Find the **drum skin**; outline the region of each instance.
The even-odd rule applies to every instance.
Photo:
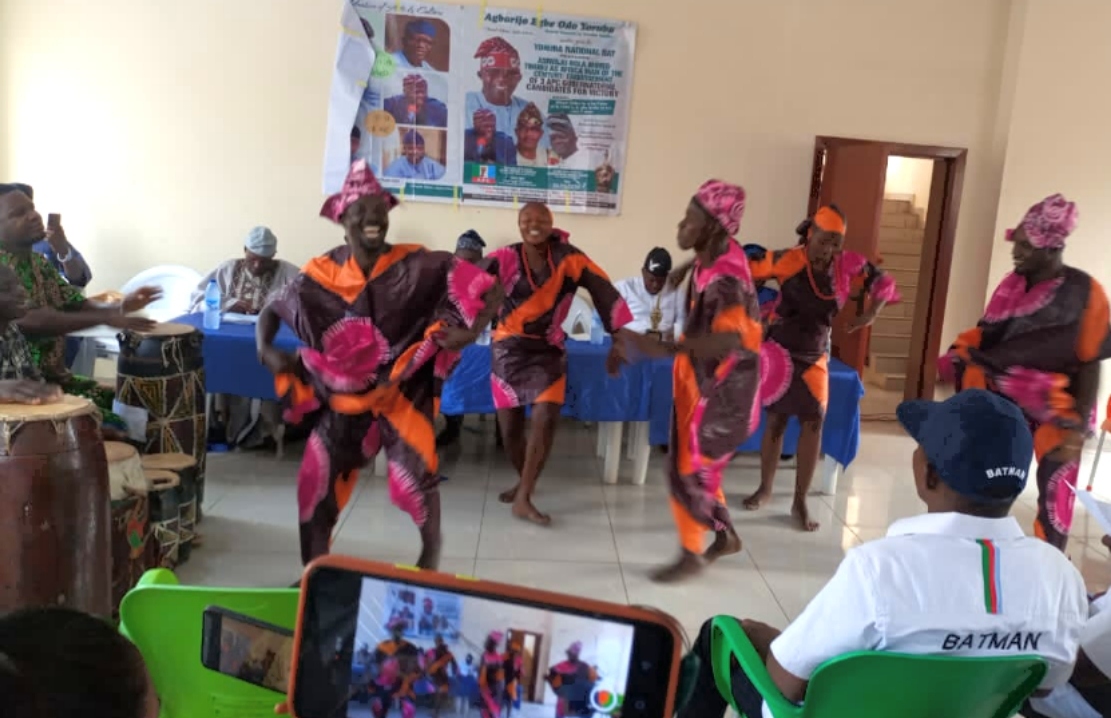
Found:
[[[112,558],[108,467],[98,422],[90,412],[61,419],[40,418],[21,420],[7,416],[0,420],[0,614],[30,606],[63,606],[106,617],[112,616]]]

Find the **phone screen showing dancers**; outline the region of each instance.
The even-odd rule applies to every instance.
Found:
[[[305,591],[293,709],[299,717],[400,718],[598,718],[612,716],[631,718],[663,717],[669,686],[674,635],[663,626],[564,607],[541,605],[490,593],[491,587],[476,581],[474,591],[450,590],[326,567],[312,573]]]

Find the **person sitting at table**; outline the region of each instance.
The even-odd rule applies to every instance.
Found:
[[[204,294],[211,280],[215,280],[220,291],[222,302],[222,311],[256,316],[268,301],[297,277],[299,270],[295,265],[277,258],[277,238],[269,228],[260,226],[250,230],[243,241],[243,257],[224,261],[199,282],[191,297],[191,312],[199,312],[204,310]]]
[[[518,213],[518,228],[523,241],[491,252],[481,265],[498,276],[506,293],[492,341],[491,378],[493,397],[505,447],[519,478],[515,486],[499,495],[500,502],[511,503],[513,516],[547,527],[552,520],[533,506],[532,495],[549,454],[566,392],[567,370],[565,335],[560,325],[566,317],[577,289],[584,288],[590,295],[607,331],[616,337],[606,366],[610,372],[616,372],[623,360],[622,342],[616,340],[633,316],[603,270],[565,239],[566,235],[555,229],[551,210],[543,203],[529,202]],[[526,408],[532,406],[531,429],[525,438]]]
[[[754,281],[776,280],[780,288],[779,301],[762,347],[761,401],[768,412],[761,450],[761,482],[758,490],[744,501],[744,508],[755,511],[771,498],[772,488],[782,451],[784,435],[790,416],[797,416],[802,426],[797,450],[796,481],[792,513],[802,530],[815,531],[819,524],[809,514],[807,498],[821,451],[821,437],[828,396],[829,342],[833,319],[848,299],[854,281],[862,278],[864,291],[872,297],[871,309],[864,311],[861,304],[850,330],[854,332],[871,325],[885,305],[899,300],[894,280],[860,254],[842,250],[847,223],[837,206],[826,206],[797,228],[804,242],[788,250],[755,253],[749,259]]]
[[[192,295],[192,312],[203,311],[205,291],[210,281],[215,280],[220,291],[223,311],[256,316],[267,303],[297,277],[299,270],[295,265],[277,258],[277,238],[269,228],[260,226],[250,230],[244,240],[244,257],[225,261],[200,281]],[[243,449],[254,449],[267,445],[282,424],[279,402],[217,393],[213,398],[214,424],[209,431],[209,441]]]
[[[757,621],[741,621],[745,633],[765,663],[772,681],[786,700],[802,704],[814,670],[827,661],[852,652],[873,651],[953,657],[1039,656],[1049,664],[1038,690],[1041,694],[1068,682],[1088,613],[1086,586],[1078,570],[1056,548],[1025,534],[1010,511],[1026,485],[1034,443],[1027,421],[1016,405],[984,390],[968,390],[943,402],[905,401],[897,409],[898,420],[918,445],[910,461],[915,488],[928,513],[893,522],[886,536],[849,550],[833,577],[783,632]],[[711,651],[711,625],[704,623],[693,652],[702,658],[692,698],[677,714],[679,718],[722,718],[727,704],[716,688]],[[762,699],[746,672],[736,667],[732,671],[732,692],[739,708],[748,716],[761,715]]]
[[[16,186],[0,185],[0,265],[10,267],[19,278],[27,294],[30,310],[17,323],[28,341],[33,363],[46,381],[60,385],[65,393],[83,396],[93,401],[103,415],[105,422],[119,428],[126,426],[120,418],[111,412],[115,391],[101,386],[94,380],[70,374],[63,361],[63,338],[68,333],[102,325],[125,330],[150,331],[156,323],[146,318],[128,316],[129,312],[139,311],[162,296],[161,289],[145,286],[126,296],[122,303],[110,306],[98,305],[86,299],[77,288],[69,284],[44,257],[33,252],[32,247],[45,232],[42,219],[30,198]]]
[[[633,316],[633,321],[625,327],[630,331],[670,341],[682,334],[685,316],[684,301],[678,290],[669,286],[667,280],[672,267],[672,260],[669,252],[660,246],[649,251],[639,275],[621,280],[614,285],[628,306]]]
[[[47,403],[60,399],[62,395],[60,387],[42,381],[41,373],[35,365],[27,342],[16,323],[27,314],[27,294],[16,274],[7,266],[0,266],[0,403],[17,403],[30,404]]]

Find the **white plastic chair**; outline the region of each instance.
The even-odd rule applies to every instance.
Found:
[[[579,322],[585,331],[589,333],[593,318],[594,309],[589,303],[577,294],[573,299],[569,312],[561,327],[566,334],[570,336],[576,323]]]
[[[154,286],[162,289],[163,296],[143,310],[143,314],[153,320],[163,322],[188,313],[191,307],[191,294],[204,276],[192,268],[179,265],[159,265],[139,273],[125,283],[120,291],[126,295],[144,286]],[[116,338],[117,330],[103,327],[104,333],[98,333],[95,339],[98,357],[109,358],[117,356],[119,352],[118,342]]]

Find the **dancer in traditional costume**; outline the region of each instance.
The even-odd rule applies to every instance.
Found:
[[[504,656],[499,652],[498,648],[504,637],[501,632],[496,631],[489,634],[486,640],[478,668],[478,677],[479,695],[478,704],[480,716],[484,718],[500,718],[501,698],[505,683],[504,666]]]
[[[791,249],[750,254],[750,266],[754,280],[761,282],[775,280],[780,288],[780,295],[761,350],[761,400],[768,413],[761,449],[761,481],[759,489],[743,502],[746,509],[756,510],[769,500],[782,451],[783,439],[790,416],[799,417],[801,430],[797,452],[796,483],[792,514],[804,531],[815,531],[819,523],[811,518],[806,501],[820,455],[822,427],[829,394],[828,367],[832,322],[857,287],[871,298],[870,307],[856,315],[851,332],[871,325],[885,305],[899,300],[894,280],[860,254],[842,250],[846,227],[845,217],[836,206],[820,208],[812,220],[798,227],[802,241]]]
[[[593,667],[581,660],[582,643],[577,641],[567,648],[567,658],[550,669],[547,680],[558,697],[555,714],[556,718],[585,717],[594,716],[594,710],[590,703],[590,697],[599,677]]]
[[[427,674],[435,689],[434,705],[435,715],[439,715],[445,699],[449,699],[452,679],[458,677],[459,669],[454,655],[446,644],[442,635],[437,634],[434,639],[434,646],[426,654]]]
[[[307,444],[298,477],[302,559],[306,563],[328,552],[332,530],[357,481],[357,472],[383,448],[387,453],[390,497],[394,504],[411,515],[420,530],[422,545],[418,566],[436,568],[441,544],[438,463],[433,422],[441,384],[458,361],[460,352],[489,323],[500,302],[500,288],[490,275],[446,252],[433,252],[414,244],[390,245],[386,240],[389,212],[398,201],[382,189],[364,160],[353,165],[342,191],[327,200],[320,214],[344,227],[346,244],[310,261],[299,276],[263,310],[258,320],[257,339],[261,361],[276,374],[278,392],[286,404],[285,420],[295,422],[311,412],[322,409]],[[291,327],[306,346],[296,357],[277,350],[272,343],[282,320]]]
[[[374,661],[377,667],[377,674],[372,684],[373,694],[371,705],[372,712],[375,718],[386,718],[395,699],[400,703],[403,718],[414,718],[416,710],[413,682],[420,673],[420,652],[418,648],[403,637],[408,623],[403,619],[395,618],[386,626],[391,632],[391,637],[379,643],[374,653]]]
[[[523,673],[523,658],[519,641],[513,641],[507,647],[507,651],[503,659],[503,671],[505,686],[503,693],[502,704],[505,711],[505,718],[511,718],[514,708],[520,709],[522,700],[520,683]]]
[[[984,388],[1006,396],[1021,407],[1034,432],[1037,466],[1038,508],[1034,528],[1036,535],[1064,551],[1071,525],[1082,447],[1093,428],[1101,360],[1111,357],[1111,334],[1108,297],[1099,283],[1083,271],[1062,263],[1066,239],[1076,227],[1078,216],[1076,205],[1057,193],[1030,208],[1017,227],[1005,233],[1012,246],[1014,269],[997,285],[977,326],[960,334],[947,353],[938,360],[938,371],[943,381],[954,383],[957,389]]]
[[[678,247],[696,252],[696,259],[677,271],[679,277],[694,267],[686,297],[688,312],[683,335],[673,344],[659,343],[655,347],[643,340],[637,342],[648,355],[674,354],[673,383],[674,398],[669,457],[670,501],[682,548],[679,560],[653,573],[654,581],[673,582],[699,573],[705,564],[741,550],[741,542],[733,527],[722,488],[723,472],[736,450],[759,425],[760,412],[758,396],[762,330],[754,287],[744,251],[734,239],[744,212],[745,196],[743,188],[714,179],[703,184],[690,202],[678,232]],[[715,532],[714,543],[703,552],[706,531]]]
[[[567,360],[562,327],[578,288],[588,291],[607,332],[616,335],[633,317],[606,274],[584,253],[567,242],[567,235],[554,228],[552,213],[543,203],[528,203],[520,210],[518,221],[522,242],[490,252],[480,265],[497,275],[506,293],[493,337],[491,377],[494,401],[505,447],[519,477],[517,485],[500,495],[501,502],[512,503],[514,516],[542,525],[549,525],[551,519],[532,504],[532,495],[549,454],[566,389]],[[616,336],[606,368],[615,373],[622,360],[621,343]],[[525,434],[525,410],[532,406],[532,424],[527,440]]]

